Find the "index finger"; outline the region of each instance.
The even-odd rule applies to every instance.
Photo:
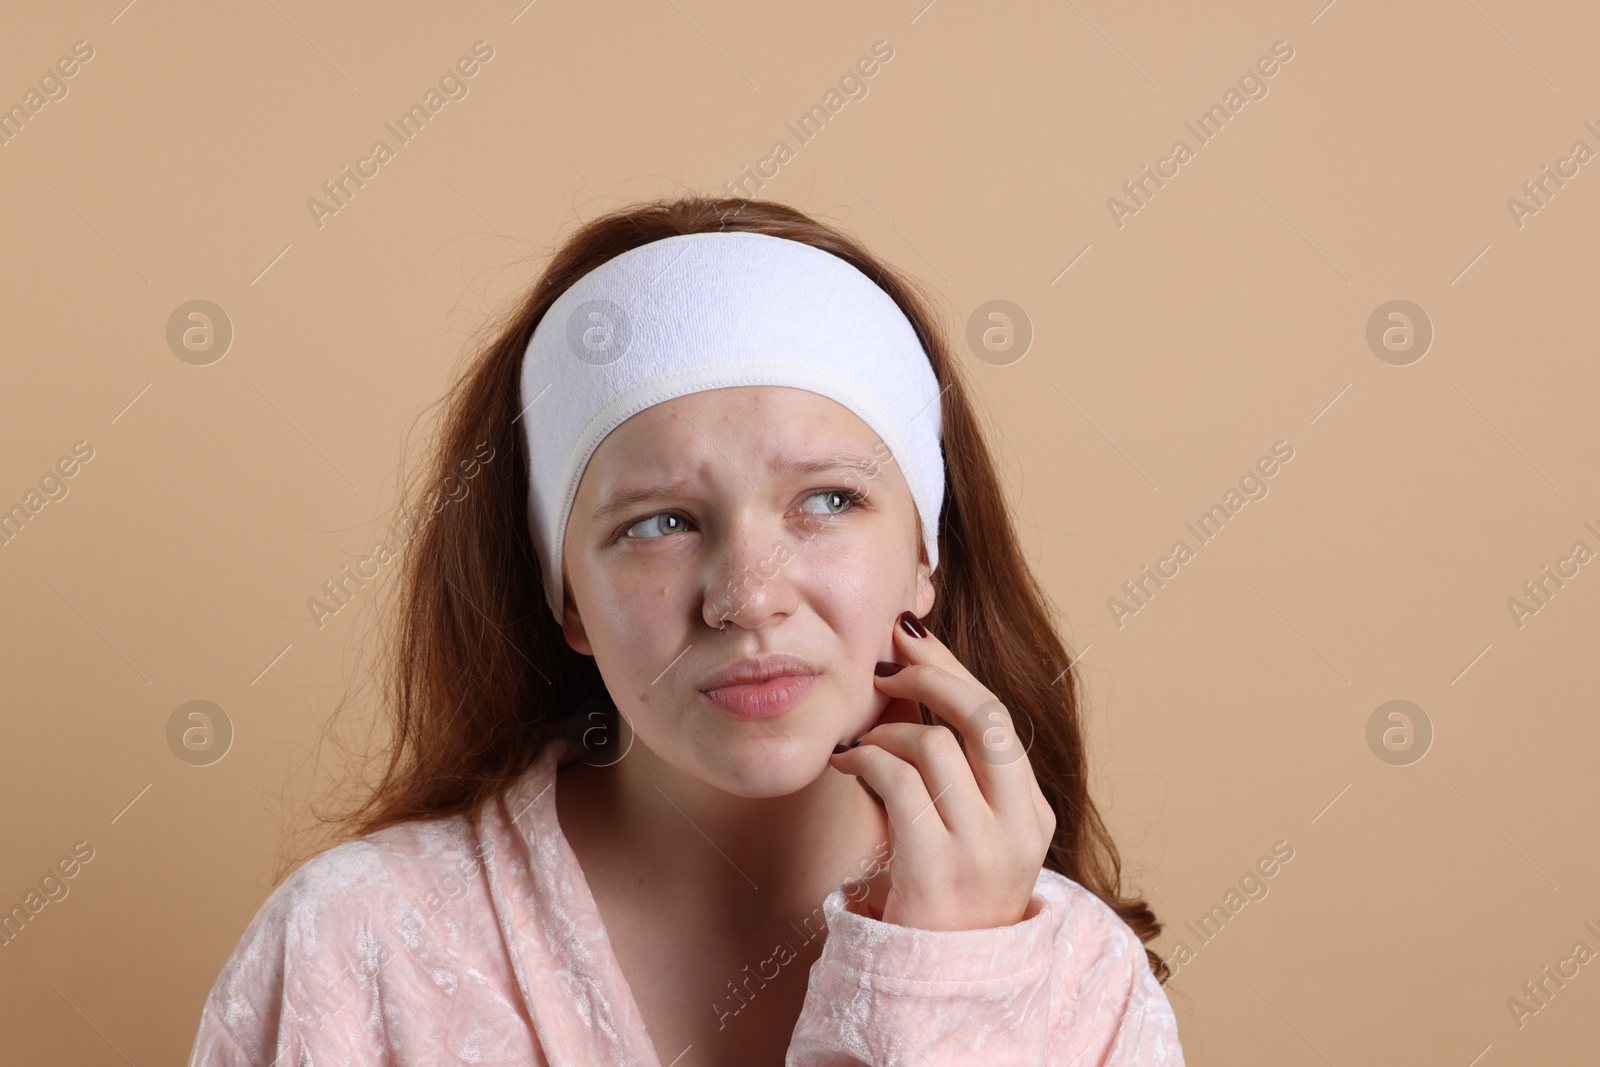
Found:
[[[940,640],[921,624],[910,611],[901,614],[895,627],[895,642],[913,663],[930,663],[958,676],[982,693],[986,699],[974,712],[978,727],[977,735],[981,748],[981,758],[992,764],[1003,766],[1022,760],[1031,748],[1034,730],[1031,717],[1028,722],[1029,736],[1025,745],[1021,743],[1010,710],[966,668],[965,664]],[[975,731],[962,728],[962,737],[970,739]]]
[[[1033,809],[1034,776],[1007,709],[990,691],[931,662],[915,663],[891,676],[879,676],[875,680],[880,689],[892,697],[922,701],[949,723],[963,740],[963,749],[976,782],[987,803],[996,811],[1014,813]]]

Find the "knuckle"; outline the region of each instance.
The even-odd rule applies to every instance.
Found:
[[[982,721],[1010,726],[1014,725],[1011,713],[1006,705],[997,698],[990,696],[983,701],[976,710],[975,715]]]
[[[1057,813],[1053,805],[1039,793],[1037,804],[1042,814],[1041,823],[1047,830],[1047,836],[1053,837],[1059,822]]]
[[[919,755],[930,760],[946,759],[960,754],[960,744],[954,733],[943,726],[928,726],[919,731],[915,742]]]
[[[903,792],[922,783],[922,776],[916,768],[902,761],[896,761],[894,765],[888,768],[885,773],[897,791]]]
[[[1009,734],[1015,733],[1012,717],[1004,704],[996,700],[986,700],[974,707],[970,714],[970,720],[976,728],[983,730],[992,730],[999,729]]]

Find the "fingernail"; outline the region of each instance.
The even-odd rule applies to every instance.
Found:
[[[903,669],[902,665],[888,661],[879,661],[875,667],[875,675],[882,677],[892,676]]]
[[[837,743],[833,750],[833,754],[839,754],[848,751],[848,747],[842,743]]]
[[[924,638],[928,636],[928,632],[912,612],[908,610],[901,613],[898,620],[900,624],[911,637]]]

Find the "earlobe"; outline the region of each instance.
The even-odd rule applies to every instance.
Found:
[[[581,617],[568,592],[564,607],[562,629],[565,640],[572,649],[582,655],[594,656],[593,650],[588,641]]]
[[[931,579],[931,571],[927,563],[919,563],[917,573],[917,591],[915,613],[919,618],[925,617],[932,609],[936,598],[936,591]]]

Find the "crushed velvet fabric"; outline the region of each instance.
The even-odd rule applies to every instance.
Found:
[[[247,927],[204,1004],[189,1067],[393,1067],[455,1063],[547,1067],[661,1067],[582,870],[558,823],[553,792],[564,742],[553,742],[535,765],[478,816],[405,823],[329,849],[303,865],[271,893]],[[1009,927],[962,931],[928,931],[891,924],[855,912],[841,885],[822,902],[827,932],[786,1055],[786,1067],[983,1065],[987,1067],[1111,1067],[1183,1064],[1174,1015],[1135,934],[1110,908],[1083,887],[1048,868],[1042,869],[1025,918]]]

